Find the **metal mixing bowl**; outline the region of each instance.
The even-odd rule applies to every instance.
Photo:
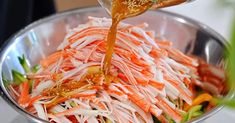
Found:
[[[13,69],[23,72],[23,70],[20,65],[17,57],[24,54],[26,58],[29,65],[33,66],[38,63],[39,60],[45,57],[51,53],[56,50],[56,48],[63,40],[66,34],[66,31],[75,27],[80,24],[86,23],[88,19],[87,16],[104,17],[108,17],[108,15],[102,8],[94,7],[92,8],[86,8],[70,11],[64,13],[60,13],[37,21],[23,29],[9,39],[4,45],[1,50],[0,59],[0,73],[6,76],[7,78],[12,80],[11,71]],[[188,18],[175,14],[167,12],[161,11],[149,11],[142,15],[125,21],[132,24],[137,24],[145,22],[149,23],[149,29],[153,30],[160,36],[165,39],[173,41],[175,47],[186,53],[193,54],[200,57],[204,59],[209,63],[217,65],[220,63],[223,58],[223,50],[225,47],[225,39],[218,34],[210,28],[198,22]],[[4,85],[2,80],[2,76],[0,76],[0,94],[5,101],[17,111],[32,121],[37,122],[46,122],[41,119],[29,113],[19,106],[17,102]],[[190,122],[198,122],[206,119],[214,114],[222,108],[217,106],[216,108],[200,117]]]

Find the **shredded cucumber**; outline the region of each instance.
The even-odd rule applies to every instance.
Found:
[[[18,85],[19,85],[23,82],[27,81],[27,80],[24,75],[19,72],[15,70],[12,70],[13,81]]]
[[[32,72],[35,73],[40,69],[40,65],[35,65],[34,67],[33,65]]]
[[[203,107],[202,105],[197,105],[195,106],[194,106],[191,108],[189,110],[186,114],[183,114],[183,118],[182,122],[186,122],[190,120],[194,117],[196,117],[201,115],[205,112],[201,111]]]
[[[27,63],[24,55],[21,56],[23,57],[18,57],[18,59],[25,72],[28,73],[30,72],[30,68]]]

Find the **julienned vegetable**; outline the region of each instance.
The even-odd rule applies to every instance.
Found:
[[[100,122],[134,122],[132,123],[145,122],[149,123],[156,122],[185,122],[193,118],[201,115],[216,105],[212,101],[213,97],[221,95],[224,91],[224,86],[225,76],[223,70],[208,64],[198,58],[188,56],[176,49],[172,47],[172,42],[155,38],[155,32],[146,30],[147,24],[133,25],[120,23],[117,34],[117,41],[115,46],[111,64],[111,69],[109,74],[105,76],[102,71],[102,68],[105,51],[105,41],[111,21],[105,18],[97,18],[89,17],[90,21],[86,24],[81,25],[74,29],[69,31],[65,39],[54,53],[39,62],[41,67],[27,68],[25,57],[19,58],[20,62],[26,73],[22,74],[14,70],[12,72],[14,83],[9,85],[9,88],[16,97],[20,106],[24,107],[28,111],[45,120],[52,122],[89,122],[93,123]]]
[[[28,73],[30,72],[30,69],[27,63],[24,55],[22,57],[18,57],[18,59],[25,72]]]

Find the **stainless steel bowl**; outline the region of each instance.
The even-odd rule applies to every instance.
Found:
[[[33,23],[20,31],[9,39],[3,46],[1,50],[0,59],[0,73],[4,75],[9,79],[12,79],[11,70],[14,69],[23,72],[22,68],[21,68],[17,58],[19,56],[25,55],[30,66],[32,66],[38,63],[39,59],[43,58],[49,54],[56,50],[56,48],[64,38],[66,34],[66,31],[77,26],[77,25],[88,22],[87,16],[108,17],[108,15],[103,8],[94,7],[92,8],[85,8],[66,12],[57,14],[40,20]],[[200,57],[204,59],[209,63],[214,64],[219,64],[223,58],[223,50],[225,47],[225,39],[219,34],[214,31],[210,28],[198,22],[180,15],[162,11],[149,11],[144,14],[140,16],[126,20],[126,22],[133,24],[137,24],[145,22],[149,23],[149,29],[156,31],[156,33],[166,39],[173,41],[175,47],[186,53],[193,54]],[[13,96],[9,93],[7,88],[3,85],[2,76],[0,76],[0,95],[4,98],[6,102],[22,115],[35,122],[46,122],[41,119],[32,115],[19,106]],[[216,108],[191,122],[198,122],[206,119],[214,114],[222,108],[217,106]]]

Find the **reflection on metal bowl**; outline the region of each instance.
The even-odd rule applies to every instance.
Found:
[[[108,14],[102,8],[94,7],[92,8],[87,8],[70,11],[54,15],[38,21],[30,25],[23,29],[15,35],[10,38],[1,50],[0,61],[0,73],[3,73],[8,79],[12,79],[11,76],[11,70],[15,69],[19,71],[23,71],[18,62],[18,56],[25,54],[26,59],[30,66],[37,64],[40,59],[44,58],[51,53],[56,50],[57,46],[62,42],[66,34],[67,30],[71,29],[82,23],[86,23],[88,19],[88,16],[103,17],[108,17]],[[125,21],[132,24],[137,24],[143,22],[150,24],[149,29],[153,30],[164,38],[173,41],[174,47],[175,47],[188,54],[192,54],[202,58],[206,60],[209,64],[219,65],[223,58],[223,51],[225,48],[225,39],[217,33],[208,27],[200,23],[185,17],[178,15],[162,11],[149,11],[144,14],[127,20]],[[10,105],[17,111],[29,119],[35,122],[46,122],[41,119],[29,113],[19,106],[13,97],[4,86],[1,75],[0,80],[0,94],[7,102]],[[208,112],[202,116],[195,119],[191,122],[198,122],[206,119],[211,116],[223,107],[215,107],[212,111]]]

